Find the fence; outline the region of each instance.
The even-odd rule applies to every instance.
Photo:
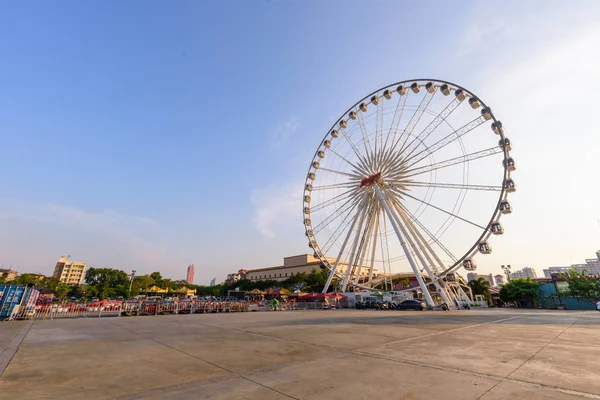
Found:
[[[322,302],[300,302],[280,303],[276,308],[266,303],[251,303],[239,301],[214,302],[190,301],[169,302],[151,301],[124,301],[126,302],[78,303],[67,303],[16,307],[5,320],[41,319],[39,320],[66,318],[92,318],[151,315],[227,313],[254,311],[284,311],[326,309],[333,308]]]

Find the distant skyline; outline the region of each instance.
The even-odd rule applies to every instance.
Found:
[[[595,120],[600,84],[600,26],[597,21],[600,1],[381,2],[317,2],[233,1],[224,3],[184,1],[173,3],[134,0],[125,2],[6,3],[0,14],[0,153],[0,263],[27,272],[51,273],[59,256],[66,253],[90,266],[118,268],[144,274],[159,270],[165,276],[184,280],[188,264],[196,264],[195,282],[202,285],[233,271],[279,265],[286,256],[309,253],[302,225],[301,202],[303,182],[310,159],[331,124],[353,103],[377,88],[400,80],[431,77],[457,82],[481,96],[502,119],[513,145],[518,191],[510,198],[514,212],[502,221],[506,234],[494,239],[493,254],[477,257],[478,274],[499,273],[501,264],[511,264],[514,271],[529,265],[537,270],[583,262],[600,248],[598,158],[600,143]]]

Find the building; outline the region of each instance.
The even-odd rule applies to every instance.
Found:
[[[304,273],[309,274],[314,268],[321,269],[321,263],[320,259],[308,254],[285,257],[283,265],[257,269],[247,270],[246,279],[253,280],[269,280],[282,281],[299,273]],[[368,281],[370,267],[362,266],[360,273],[359,283]],[[347,270],[348,266],[347,262],[339,262],[337,269],[342,274]],[[375,269],[373,269],[373,279],[382,275]],[[327,258],[329,262],[333,265],[336,259]]]
[[[53,276],[58,279],[62,282],[68,285],[80,285],[83,280],[85,272],[86,264],[82,262],[73,262],[69,260],[69,256],[62,256],[57,263],[54,271]]]
[[[529,278],[533,279],[538,277],[537,276],[536,272],[533,268],[527,267],[526,267],[521,270],[510,273],[510,279],[525,278]]]
[[[186,282],[189,284],[193,284],[194,276],[194,265],[192,264],[188,266],[187,271],[187,275]]]
[[[600,249],[596,253],[597,259],[586,259],[584,264],[574,264],[568,267],[552,267],[543,270],[545,278],[551,278],[553,274],[563,273],[567,274],[570,269],[575,269],[578,273],[582,273],[585,269],[588,276],[600,276]]]
[[[240,280],[247,279],[248,270],[244,269],[240,269],[237,273],[228,274],[225,283],[229,285],[230,285]]]
[[[10,269],[0,269],[0,278],[5,280],[7,282],[14,280],[17,277],[18,273],[17,271]]]
[[[504,285],[505,283],[505,276],[501,274],[498,274],[494,276],[494,280],[497,287],[500,287]]]
[[[495,285],[495,280],[492,275],[491,273],[486,275],[480,274],[478,274],[474,272],[471,272],[467,274],[467,282],[469,282],[473,280],[477,280],[478,278],[482,278],[489,282],[489,287],[494,287]]]

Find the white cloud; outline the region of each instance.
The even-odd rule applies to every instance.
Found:
[[[286,145],[296,132],[299,127],[299,118],[296,116],[291,116],[283,123],[278,126],[275,131],[272,138],[272,145],[274,149],[278,149]]]
[[[474,22],[465,30],[462,37],[459,41],[455,55],[458,58],[462,57],[472,52],[485,45],[490,38],[502,34],[506,34],[508,31],[508,25],[505,20],[499,18],[495,18],[490,21],[486,21],[483,25],[481,22]]]
[[[251,201],[254,207],[254,213],[253,222],[256,229],[266,238],[273,238],[277,234],[281,227],[289,226],[293,218],[301,218],[301,206],[302,186],[294,184],[278,185],[274,183],[265,188],[253,189],[251,196]]]
[[[120,268],[136,267],[140,270],[168,264],[169,258],[160,236],[159,223],[147,217],[128,216],[112,210],[98,211],[89,211],[70,206],[47,203],[19,202],[2,199],[0,203],[0,253],[5,261],[28,268],[49,268],[61,252],[65,252],[80,260],[92,265]]]

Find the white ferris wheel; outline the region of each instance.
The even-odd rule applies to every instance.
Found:
[[[430,306],[436,305],[436,299],[452,304],[469,299],[464,290],[455,281],[453,272],[461,268],[471,272],[476,269],[475,256],[491,254],[493,236],[505,233],[499,218],[513,210],[506,197],[517,188],[510,175],[515,169],[515,162],[510,156],[511,144],[504,134],[503,125],[481,99],[463,87],[440,80],[418,79],[391,84],[369,94],[351,107],[337,120],[320,144],[311,162],[306,179],[303,198],[304,225],[309,246],[330,272],[324,291],[328,289],[335,277],[342,292],[351,287],[366,289],[377,285],[390,290],[395,273],[413,270],[425,299]]]

